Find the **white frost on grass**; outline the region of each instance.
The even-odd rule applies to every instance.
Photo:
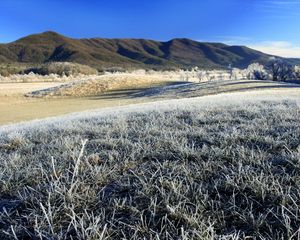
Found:
[[[290,100],[294,101],[298,104],[300,104],[300,96],[288,96],[288,90],[286,94],[276,94],[276,91],[269,90],[261,92],[257,91],[247,92],[223,93],[216,95],[212,95],[192,98],[180,99],[165,100],[147,103],[134,104],[123,106],[103,108],[98,110],[90,110],[63,115],[55,117],[51,117],[43,119],[38,119],[30,121],[21,122],[16,124],[11,124],[0,126],[0,133],[11,131],[21,131],[25,128],[33,128],[50,125],[61,125],[62,127],[71,123],[79,120],[98,117],[101,118],[113,117],[117,115],[137,113],[145,113],[153,111],[165,111],[178,109],[179,110],[191,110],[200,108],[204,110],[206,109],[228,107],[235,105],[241,106],[252,103],[264,101],[277,101]]]

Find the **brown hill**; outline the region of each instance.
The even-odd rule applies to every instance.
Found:
[[[44,33],[32,35],[22,38],[14,42],[6,44],[0,44],[0,63],[6,62],[37,63],[42,63],[54,61],[65,62],[74,62],[89,65],[99,69],[110,67],[134,67],[132,68],[140,67],[144,68],[151,67],[169,68],[170,67],[183,67],[198,66],[206,68],[219,68],[226,67],[230,64],[235,67],[245,67],[253,62],[264,62],[271,56],[243,46],[230,46],[219,43],[202,43],[188,39],[175,39],[165,42],[141,39],[106,39],[102,38],[82,39],[74,39],[66,37],[54,32],[44,32]],[[299,62],[299,60],[295,59],[293,61]]]

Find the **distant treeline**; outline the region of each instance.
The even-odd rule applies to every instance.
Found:
[[[71,76],[71,75],[75,76],[80,74],[87,75],[91,75],[98,74],[98,70],[89,66],[76,63],[60,62],[53,62],[49,63],[41,64],[33,66],[29,64],[28,65],[22,64],[4,64],[0,65],[0,75],[3,76],[8,76],[16,74],[26,74],[33,73],[42,75],[46,75],[55,74],[61,76]]]

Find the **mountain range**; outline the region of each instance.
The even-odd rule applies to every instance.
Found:
[[[91,66],[99,69],[113,67],[136,68],[169,68],[198,66],[202,68],[222,68],[226,67],[230,64],[234,67],[244,68],[254,62],[264,63],[272,56],[243,46],[231,46],[221,43],[217,43],[199,42],[184,38],[178,38],[163,42],[143,39],[111,39],[101,38],[79,39],[69,38],[51,31],[48,31],[40,34],[30,35],[13,42],[5,44],[0,44],[0,63],[21,63],[36,64],[55,61],[62,62],[74,62]],[[300,64],[300,59],[285,59],[290,62]]]

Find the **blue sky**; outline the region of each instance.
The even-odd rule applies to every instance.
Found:
[[[201,41],[222,42],[234,45],[246,45],[267,52],[283,56],[300,57],[300,0],[100,0],[96,1],[84,0],[0,0],[0,43],[9,42],[30,34],[52,30],[68,36],[77,38],[92,37],[121,38],[145,38],[165,41],[172,38],[183,37]]]

